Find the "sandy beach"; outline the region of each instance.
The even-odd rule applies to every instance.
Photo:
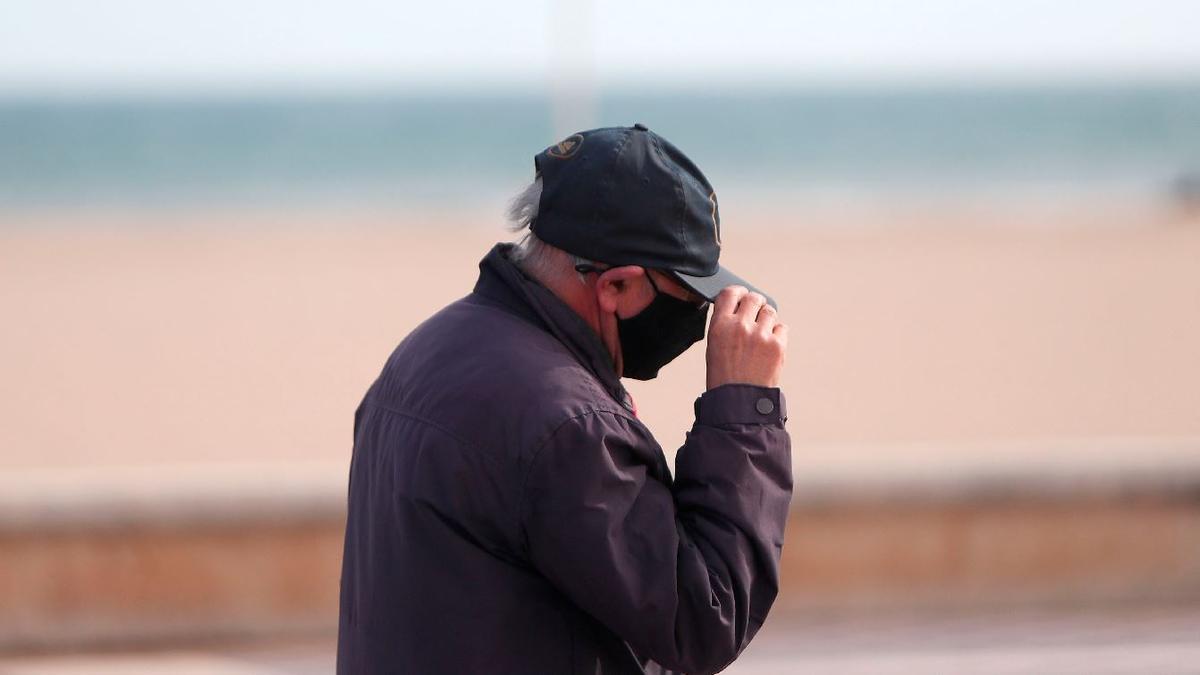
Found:
[[[471,290],[479,260],[494,242],[509,238],[495,213],[351,213],[303,212],[0,213],[0,468],[348,459],[353,410],[394,345],[427,315]],[[1156,439],[1200,436],[1200,225],[1164,211],[1080,206],[1040,217],[960,208],[725,214],[724,263],[773,292],[792,331],[785,389],[797,457],[845,452],[910,452],[917,447],[986,447],[987,442],[1032,439]],[[691,422],[691,403],[703,388],[703,351],[696,347],[651,383],[630,383],[644,419],[671,455]]]

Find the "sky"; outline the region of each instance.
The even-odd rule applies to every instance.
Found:
[[[1080,79],[1099,80],[1200,79],[1200,3],[1195,0],[909,0],[898,2],[856,0],[769,2],[761,0],[507,0],[503,2],[338,0],[207,0],[203,2],[160,0],[4,0],[0,6],[0,92],[289,87],[356,87],[403,83],[437,87],[540,86],[556,83],[639,84],[804,81],[840,82]]]

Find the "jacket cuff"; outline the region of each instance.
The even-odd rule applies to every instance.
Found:
[[[726,384],[707,391],[695,400],[694,407],[696,424],[715,426],[730,424],[783,424],[787,419],[785,399],[781,389],[777,387],[768,387],[746,384]]]

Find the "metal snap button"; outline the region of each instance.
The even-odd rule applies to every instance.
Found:
[[[773,403],[770,399],[764,397],[757,400],[756,405],[756,410],[760,413],[766,415],[774,411],[775,407]]]

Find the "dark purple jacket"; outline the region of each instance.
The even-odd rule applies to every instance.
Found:
[[[714,673],[735,659],[761,626],[777,594],[779,561],[792,485],[784,399],[778,388],[726,384],[704,393],[695,403],[696,420],[677,456],[674,480],[659,444],[635,415],[603,344],[581,317],[506,259],[511,245],[499,244],[482,260],[475,290],[427,319],[399,344],[356,411],[341,589],[337,668],[339,675],[420,674]]]

